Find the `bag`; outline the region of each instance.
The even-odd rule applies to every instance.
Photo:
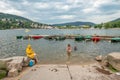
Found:
[[[30,60],[29,62],[29,66],[32,67],[34,65],[35,61],[34,60]]]

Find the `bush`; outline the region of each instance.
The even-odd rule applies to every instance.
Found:
[[[4,70],[0,70],[0,80],[5,77],[6,77],[7,73],[8,72]]]

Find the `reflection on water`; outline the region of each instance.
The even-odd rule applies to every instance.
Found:
[[[116,36],[120,35],[120,34],[119,30],[84,30],[51,30],[37,29],[33,29],[26,33],[24,30],[1,30],[0,33],[0,58],[3,58],[11,56],[21,55],[25,55],[25,49],[28,43],[30,43],[35,52],[37,53],[40,61],[40,63],[65,63],[67,59],[66,51],[66,47],[68,43],[70,43],[73,49],[75,45],[76,47],[77,45],[77,51],[72,50],[71,63],[76,64],[74,63],[81,64],[94,61],[94,57],[100,54],[105,55],[111,52],[120,52],[120,43],[111,43],[107,41],[101,41],[96,44],[90,41],[86,42],[85,41],[77,42],[71,39],[67,39],[63,41],[59,41],[51,40],[51,41],[43,39],[35,40],[16,40],[16,38],[15,37],[19,35],[37,34],[46,35],[63,34],[75,34],[88,35],[92,35],[97,33],[99,35],[116,35]]]

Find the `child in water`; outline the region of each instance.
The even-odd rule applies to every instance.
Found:
[[[68,60],[70,60],[70,56],[71,56],[72,49],[70,44],[68,44],[66,49],[68,57]]]
[[[77,51],[77,46],[74,46],[74,51]]]

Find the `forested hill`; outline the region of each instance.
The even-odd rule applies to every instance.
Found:
[[[104,23],[99,24],[94,27],[98,28],[103,28],[101,27],[106,28],[120,28],[120,18],[117,18],[117,19]]]
[[[0,13],[0,29],[10,29],[23,28],[45,28],[43,27],[48,25],[46,24],[35,22],[26,18],[19,16],[10,14]]]
[[[3,18],[10,19],[15,19],[27,21],[32,21],[28,19],[23,17],[10,14],[0,13],[0,19],[5,19]]]

